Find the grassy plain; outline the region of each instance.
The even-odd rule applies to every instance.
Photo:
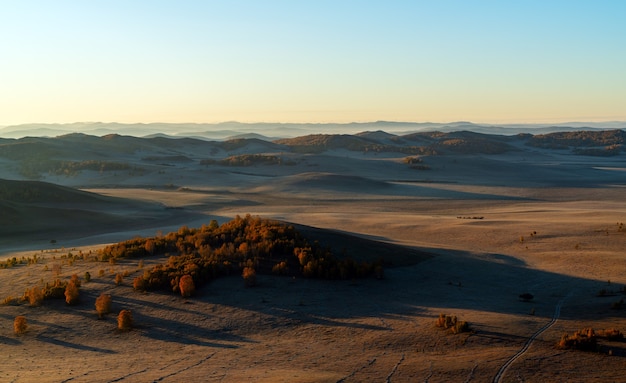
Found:
[[[1,258],[43,256],[39,263],[0,270],[0,297],[21,296],[25,289],[55,278],[52,265],[62,263],[61,279],[89,271],[93,279],[81,286],[81,304],[69,307],[62,301],[46,301],[40,308],[21,304],[0,306],[0,344],[5,353],[0,380],[14,382],[143,382],[147,381],[266,382],[489,382],[528,339],[553,318],[557,304],[562,301],[560,315],[503,374],[501,382],[621,382],[626,368],[626,343],[601,341],[598,351],[586,352],[554,348],[562,334],[586,327],[626,330],[626,309],[611,309],[626,282],[626,234],[618,224],[626,220],[622,158],[581,157],[539,149],[530,152],[483,155],[457,155],[424,157],[429,170],[410,169],[398,154],[349,152],[343,149],[294,157],[289,165],[259,165],[231,168],[178,163],[161,172],[145,173],[131,185],[123,175],[111,176],[105,181],[90,173],[66,179],[51,175],[47,180],[75,186],[92,193],[136,202],[133,216],[145,214],[145,224],[124,225],[95,234],[92,227],[71,226],[63,233],[63,217],[45,215],[48,224],[57,221],[54,246],[44,237],[29,243],[32,233],[17,232],[2,241]],[[350,236],[383,242],[385,246],[376,249],[395,265],[385,269],[385,279],[331,281],[258,275],[256,287],[246,288],[240,276],[217,279],[189,299],[161,292],[138,293],[132,289],[132,278],[142,272],[135,259],[112,264],[78,260],[71,265],[61,259],[63,254],[94,251],[105,243],[172,230],[183,224],[194,227],[213,219],[223,222],[248,213],[308,226],[301,229],[336,249],[357,257],[379,256]],[[468,321],[473,332],[454,335],[434,326],[440,312]],[[103,291],[112,295],[113,312],[99,320],[93,302]],[[121,309],[131,309],[136,325],[132,331],[117,331],[116,316]],[[28,331],[18,336],[13,333],[13,319],[20,314],[28,319]],[[517,296],[528,292],[535,296],[531,302],[522,302]],[[128,274],[119,287],[114,282],[116,273]],[[154,206],[165,206],[168,214],[155,213]],[[147,258],[145,268],[163,259]],[[161,187],[168,182],[178,187]]]

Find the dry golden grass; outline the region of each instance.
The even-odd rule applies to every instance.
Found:
[[[101,193],[129,198],[152,198],[168,206],[186,207],[172,211],[182,216],[196,210],[205,216],[158,222],[165,233],[183,222],[194,228],[206,223],[208,215],[225,218],[248,213],[372,238],[428,251],[434,255],[420,264],[411,253],[383,254],[394,261],[381,282],[372,278],[356,284],[263,276],[263,288],[245,289],[239,276],[213,281],[191,306],[166,294],[138,294],[125,285],[116,289],[120,302],[128,302],[138,320],[140,312],[142,328],[126,337],[110,336],[110,321],[86,321],[80,307],[53,311],[31,309],[29,333],[50,328],[36,343],[2,344],[10,356],[3,365],[1,380],[60,382],[75,376],[77,380],[184,381],[263,382],[360,381],[489,382],[505,360],[519,351],[530,335],[550,321],[556,302],[575,289],[576,295],[565,302],[561,318],[510,369],[503,381],[547,382],[573,380],[589,382],[623,381],[623,357],[553,350],[562,332],[584,327],[625,329],[626,321],[620,311],[610,310],[610,301],[593,296],[609,280],[618,287],[626,283],[623,259],[624,234],[615,223],[624,221],[624,187],[525,187],[514,165],[536,174],[530,155],[520,166],[510,161],[498,177],[472,179],[465,162],[476,159],[447,156],[425,159],[432,169],[428,172],[395,173],[392,161],[384,160],[388,176],[371,169],[382,167],[373,155],[359,155],[368,159],[368,165],[348,170],[363,178],[427,180],[423,183],[389,187],[384,195],[348,187],[336,194],[331,184],[283,191],[264,181],[267,192],[251,192],[245,176],[215,172],[216,181],[211,185],[203,184],[196,172],[177,171],[177,184],[190,184],[191,191],[108,188]],[[38,282],[41,276],[28,266],[2,270],[1,296],[17,295]],[[329,158],[313,157],[293,168],[275,167],[258,169],[268,174],[267,180],[279,180],[289,171],[334,171],[338,157]],[[432,329],[438,312],[452,313],[471,322],[477,336],[461,337]],[[83,289],[96,296],[110,286],[112,278],[103,272]],[[64,360],[64,369],[55,368],[59,360],[50,355],[78,348],[100,350]],[[528,316],[529,307],[518,299],[519,294],[530,290],[535,296],[536,315]],[[585,165],[576,168],[576,180],[603,174]],[[1,307],[9,321],[26,309],[18,305]],[[133,237],[135,231],[90,240],[115,242]],[[66,274],[85,272],[78,260],[73,266],[63,265]],[[497,157],[480,168],[489,173],[499,166]],[[89,238],[86,226],[80,234],[67,232],[66,238]],[[543,162],[560,162],[561,157],[541,154]],[[38,360],[31,370],[24,369],[23,360]],[[154,185],[163,185],[162,178],[143,177]],[[371,249],[362,248],[355,255],[371,256]],[[93,276],[98,276],[99,263],[89,266]],[[616,344],[615,355],[624,354],[623,344]],[[152,226],[141,235],[152,236],[156,229]],[[110,366],[96,373],[92,365]],[[346,167],[359,159],[345,157]],[[554,167],[555,178],[559,175],[564,167]],[[463,220],[457,216],[482,217]],[[55,274],[47,270],[45,280]],[[15,240],[26,242],[27,236]]]

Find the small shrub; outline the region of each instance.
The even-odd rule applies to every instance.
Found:
[[[103,277],[105,273],[105,270],[104,269],[100,269],[98,273],[99,278],[100,277]]]
[[[445,328],[446,320],[446,315],[442,313],[441,312],[435,324],[436,326],[441,328]]]
[[[193,279],[190,275],[183,275],[180,279],[179,284],[179,288],[180,292],[183,297],[189,297],[195,293],[195,285]]]
[[[118,329],[122,331],[127,331],[132,329],[133,325],[133,319],[131,311],[123,309],[124,310],[121,310],[117,318],[118,324]]]
[[[90,282],[91,278],[91,274],[87,271],[88,272],[85,272],[84,278],[86,283]]]
[[[110,313],[111,309],[111,296],[112,295],[103,293],[96,299],[95,303],[95,307],[98,314],[99,318],[103,318],[106,314]]]
[[[19,335],[25,333],[27,329],[27,321],[25,317],[23,316],[16,316],[14,320],[14,330],[15,334]]]
[[[133,279],[133,288],[137,291],[145,291],[146,289],[145,281],[143,277],[138,276]]]
[[[123,275],[121,273],[117,273],[115,277],[115,284],[116,286],[120,286],[122,284],[123,280]]]
[[[79,289],[74,280],[71,280],[67,285],[64,293],[66,302],[69,305],[74,305],[78,303],[79,299]]]
[[[244,267],[242,275],[244,280],[244,282],[246,287],[251,287],[256,285],[256,272],[254,268],[250,267]]]
[[[26,291],[26,297],[30,305],[34,307],[39,306],[43,303],[44,297],[44,293],[43,289],[39,288],[37,285]]]

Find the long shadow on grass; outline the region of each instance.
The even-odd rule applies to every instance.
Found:
[[[203,310],[187,310],[181,311],[179,307],[158,304],[125,296],[117,296],[114,301],[120,306],[131,309],[136,327],[144,336],[163,341],[223,348],[237,348],[237,343],[252,342],[247,338],[230,333],[228,330],[217,328],[211,324],[211,317]],[[164,311],[168,317],[154,315],[145,307],[150,307],[154,310]],[[207,326],[195,324],[207,321]]]
[[[22,344],[19,340],[3,336],[0,335],[0,344],[11,346],[16,346]]]
[[[115,351],[101,348],[74,343],[51,337],[41,334],[36,336],[37,340],[47,343],[63,347],[71,348],[76,350],[94,352],[105,354],[116,354],[117,352]]]
[[[271,326],[275,323],[310,324],[362,328],[373,330],[387,330],[388,326],[384,322],[385,318],[405,319],[417,316],[431,316],[435,319],[433,312],[452,314],[462,310],[508,314],[520,320],[533,318],[548,321],[553,317],[557,302],[566,297],[560,315],[561,319],[577,319],[584,313],[574,306],[576,301],[595,302],[595,295],[607,282],[534,269],[517,258],[501,254],[470,253],[459,250],[424,249],[413,249],[418,254],[429,254],[419,262],[411,266],[386,269],[384,280],[366,279],[354,281],[333,281],[271,276],[258,276],[260,286],[246,289],[240,279],[238,283],[216,280],[208,288],[215,291],[205,301],[251,311],[277,318],[267,322]],[[608,303],[605,310],[597,310],[595,318],[600,319],[615,316]],[[362,324],[364,318],[381,318],[381,325]],[[530,302],[523,302],[518,296],[524,293],[531,293],[535,298]],[[461,319],[480,324],[481,318],[476,316]],[[503,323],[504,327],[515,324]],[[406,248],[396,247],[400,251]],[[572,303],[569,310],[568,302]]]

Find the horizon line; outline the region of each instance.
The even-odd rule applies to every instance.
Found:
[[[577,124],[587,124],[626,123],[626,118],[622,119],[590,120],[583,119],[579,120],[573,119],[554,121],[543,120],[534,122],[477,122],[469,120],[459,120],[442,122],[432,121],[413,121],[391,120],[375,120],[361,121],[339,122],[332,121],[320,122],[306,122],[302,121],[298,122],[260,121],[250,122],[234,120],[227,120],[216,122],[165,122],[161,121],[143,122],[96,121],[51,122],[31,122],[8,124],[0,124],[0,128],[15,127],[27,125],[61,125],[94,124],[143,125],[217,125],[228,124],[257,125],[268,124],[291,125],[351,125],[380,124],[384,123],[395,124],[435,124],[440,125],[465,123],[465,124],[494,126],[503,125],[543,125],[550,124],[554,125]]]

